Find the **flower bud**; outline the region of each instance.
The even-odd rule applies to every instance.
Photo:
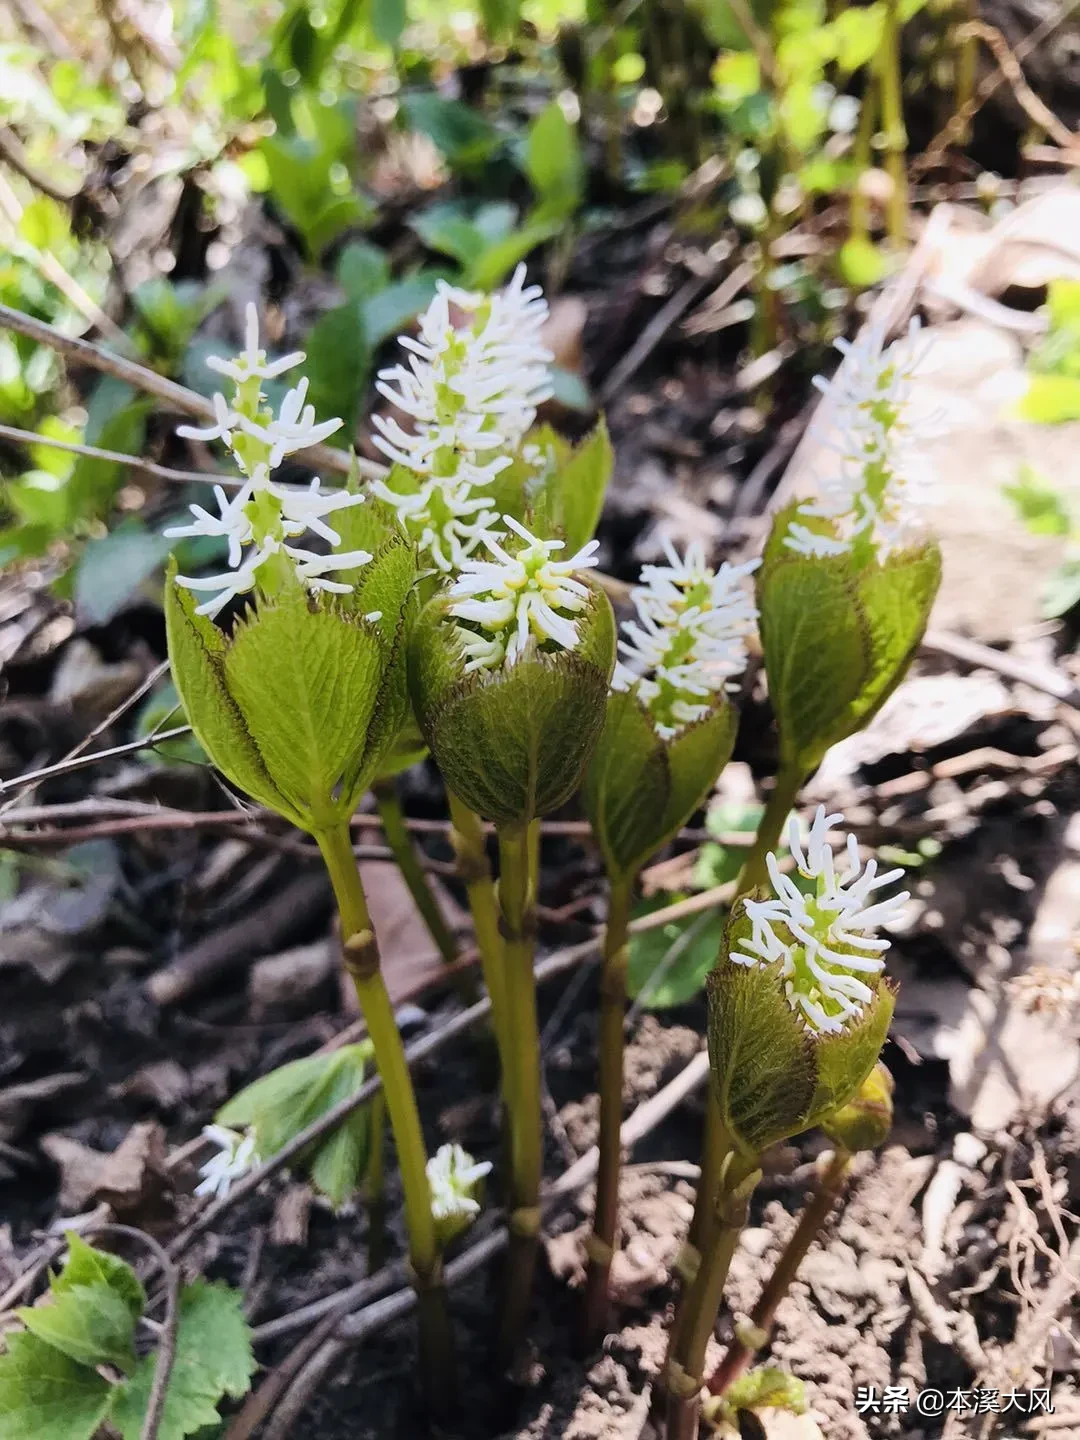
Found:
[[[828,1137],[851,1153],[878,1148],[887,1140],[892,1127],[894,1082],[890,1073],[880,1061],[870,1073],[850,1101],[820,1122],[820,1127]]]
[[[564,573],[588,557],[558,563],[544,558],[536,547],[557,548],[557,542],[536,540],[507,516],[503,520],[526,539],[526,546],[510,556],[489,538],[489,548],[502,557],[500,563],[468,562],[460,581],[424,606],[414,631],[409,652],[409,684],[416,716],[426,741],[450,788],[473,810],[500,826],[521,825],[558,807],[577,789],[603,722],[605,697],[614,662],[614,620],[609,602],[597,587]]]

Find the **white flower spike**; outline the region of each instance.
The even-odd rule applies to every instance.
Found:
[[[849,834],[846,843],[847,868],[838,876],[827,832],[843,815],[829,815],[819,805],[804,850],[795,816],[789,824],[788,844],[801,876],[816,883],[816,894],[804,895],[791,877],[781,874],[775,854],[767,856],[767,867],[775,899],[746,901],[746,912],[752,926],[751,939],[743,941],[743,952],[732,952],[730,959],[743,965],[780,962],[788,1001],[816,1033],[840,1032],[873,1000],[873,979],[882,972],[890,941],[876,934],[878,928],[897,919],[910,893],[902,891],[886,898],[875,898],[878,891],[903,877],[900,867],[878,875],[876,859],[861,865],[856,838]]]
[[[233,1183],[261,1163],[255,1147],[255,1138],[252,1132],[242,1133],[215,1124],[203,1127],[203,1138],[219,1147],[219,1152],[211,1157],[200,1169],[201,1181],[195,1188],[194,1194],[201,1196],[206,1195],[221,1198],[227,1194]]]
[[[456,627],[468,660],[464,671],[487,670],[514,662],[537,647],[552,641],[559,649],[574,650],[579,638],[574,616],[586,610],[589,600],[589,587],[573,577],[573,572],[597,565],[594,553],[599,542],[592,540],[568,560],[553,560],[554,553],[564,548],[564,541],[538,539],[514,518],[504,514],[503,521],[525,544],[511,555],[492,534],[483,536],[493,561],[464,560],[459,577],[451,587],[449,615],[470,624]]]
[[[726,562],[714,571],[706,564],[704,548],[698,541],[690,545],[683,559],[665,538],[664,545],[669,564],[642,566],[641,583],[631,594],[638,618],[624,623],[619,647],[625,659],[617,665],[612,688],[633,691],[651,713],[657,733],[666,739],[709,713],[709,699],[746,667],[748,637],[755,629],[757,612],[748,578],[761,562],[756,559],[734,567]]]
[[[229,361],[217,356],[210,356],[206,362],[208,368],[232,380],[239,385],[252,378],[273,379],[302,363],[305,358],[304,352],[293,352],[275,361],[269,361],[266,354],[259,346],[259,329],[257,306],[249,301],[245,310],[245,348],[234,360]]]
[[[178,433],[201,440],[224,439],[246,481],[230,500],[220,486],[214,488],[220,514],[214,515],[198,504],[191,505],[192,520],[166,529],[166,536],[227,538],[230,570],[213,576],[177,576],[177,583],[196,592],[214,592],[197,607],[197,613],[215,617],[228,601],[253,591],[260,582],[259,570],[276,556],[291,562],[297,576],[310,590],[346,593],[353,589],[352,584],[328,578],[334,571],[352,570],[373,558],[365,549],[324,555],[294,543],[310,531],[332,546],[341,545],[341,533],[326,521],[332,515],[363,502],[365,496],[344,491],[322,492],[317,477],[306,487],[279,485],[269,475],[285,456],[320,442],[342,426],[340,418],[317,423],[313,406],[305,404],[308,385],[306,378],[286,394],[277,415],[266,405],[259,381],[274,377],[304,359],[300,351],[271,363],[259,347],[257,312],[248,306],[245,350],[234,362],[219,362],[211,366],[235,381],[235,394],[231,407],[221,393],[214,396],[215,425],[203,429],[181,426]]]
[[[519,265],[508,287],[490,296],[465,291],[440,280],[434,300],[419,320],[419,338],[399,337],[408,359],[378,373],[376,390],[412,423],[407,430],[395,416],[374,416],[374,443],[388,459],[412,472],[420,482],[416,493],[400,494],[383,484],[375,492],[395,509],[413,537],[441,571],[451,572],[475,549],[481,531],[496,519],[492,497],[482,493],[518,454],[529,463],[522,440],[535,421],[537,406],[552,395],[549,366],[553,357],[539,339],[549,311],[539,286],[525,286],[526,267]]]
[[[443,1144],[427,1163],[427,1175],[431,1193],[432,1213],[437,1225],[451,1231],[463,1229],[480,1213],[480,1204],[476,1196],[478,1185],[492,1170],[492,1162],[476,1162],[459,1144]]]
[[[843,340],[836,342],[844,361],[830,382],[815,376],[814,383],[830,401],[815,424],[826,446],[836,457],[835,466],[819,485],[819,496],[800,505],[797,512],[808,521],[825,520],[831,533],[822,534],[814,524],[792,523],[783,543],[798,553],[820,556],[848,552],[860,537],[866,537],[880,559],[920,538],[922,510],[928,498],[925,482],[914,456],[909,415],[913,379],[927,352],[919,340],[919,323],[914,319],[905,336],[886,347],[884,324],[868,324],[853,344]]]

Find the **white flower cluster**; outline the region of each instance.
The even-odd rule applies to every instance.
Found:
[[[177,576],[178,583],[196,592],[213,592],[196,610],[213,617],[232,598],[250,592],[257,583],[260,569],[276,556],[285,557],[308,588],[345,593],[354,587],[325,577],[331,573],[365,564],[372,556],[362,549],[325,555],[293,543],[310,530],[334,546],[341,544],[340,534],[325,522],[328,514],[363,502],[363,496],[342,491],[322,492],[316,478],[307,489],[274,484],[269,474],[286,456],[321,442],[342,425],[340,418],[317,423],[313,406],[306,404],[307,379],[286,393],[276,416],[265,404],[260,381],[275,378],[304,360],[300,351],[271,362],[259,345],[257,308],[249,303],[246,313],[245,349],[233,362],[211,356],[208,366],[232,380],[236,388],[232,406],[220,392],[213,396],[215,423],[208,427],[179,426],[178,435],[201,441],[221,439],[231,451],[246,481],[230,499],[220,485],[213,488],[219,512],[216,516],[198,504],[191,505],[192,521],[165,529],[166,537],[220,537],[228,540],[230,570],[206,577]]]
[[[788,1001],[812,1029],[821,1033],[839,1032],[872,1000],[874,991],[867,981],[881,973],[890,941],[875,934],[878,928],[897,919],[910,894],[904,891],[882,899],[873,898],[878,890],[903,877],[899,867],[879,875],[874,858],[862,865],[854,835],[847,835],[847,868],[838,876],[832,848],[825,837],[831,825],[844,819],[840,814],[829,815],[818,806],[804,852],[796,817],[789,823],[788,844],[801,876],[816,881],[816,894],[804,895],[792,878],[781,873],[774,853],[767,856],[768,872],[775,898],[745,903],[752,926],[752,937],[743,943],[744,953],[731,953],[731,960],[748,966],[781,961]]]
[[[431,1195],[432,1213],[437,1225],[444,1230],[457,1231],[466,1227],[480,1211],[480,1204],[476,1196],[478,1185],[492,1170],[492,1162],[477,1162],[458,1144],[443,1144],[427,1164],[427,1174]]]
[[[419,338],[399,337],[409,361],[379,372],[375,388],[413,423],[408,431],[394,417],[374,416],[374,444],[392,461],[408,469],[419,481],[416,491],[401,495],[381,481],[373,484],[373,492],[395,508],[409,532],[441,572],[457,570],[498,517],[484,489],[507,467],[535,419],[537,406],[552,394],[548,368],[553,356],[539,341],[549,311],[539,286],[525,287],[525,265],[519,265],[506,289],[490,296],[464,291],[440,281],[434,300],[419,321]]]
[[[908,414],[913,378],[927,351],[919,341],[919,322],[913,319],[907,333],[892,345],[885,347],[886,325],[869,323],[854,343],[836,341],[844,360],[831,382],[815,376],[814,384],[829,399],[817,424],[826,448],[834,452],[838,463],[821,482],[819,496],[800,505],[797,512],[807,519],[828,520],[830,533],[820,534],[814,525],[791,524],[784,543],[799,553],[822,556],[849,551],[858,537],[866,535],[881,560],[919,537],[920,513],[926,498],[924,483],[914,456]]]
[[[726,562],[715,571],[706,564],[704,546],[694,541],[682,559],[667,539],[663,541],[669,564],[642,566],[641,583],[631,593],[637,619],[624,622],[619,647],[626,660],[618,662],[612,684],[617,690],[634,690],[651,715],[658,735],[670,739],[683,726],[706,716],[711,698],[746,666],[746,639],[754,630],[758,614],[747,579],[761,562],[756,559],[734,567]]]
[[[247,1172],[262,1163],[256,1151],[254,1134],[239,1132],[214,1124],[204,1127],[202,1133],[204,1138],[218,1147],[218,1152],[200,1167],[201,1182],[195,1187],[195,1195],[210,1195],[220,1198],[227,1194],[233,1182],[243,1177]]]
[[[482,537],[494,561],[462,560],[460,574],[449,590],[451,617],[471,623],[455,627],[467,658],[465,671],[490,670],[515,661],[545,642],[554,642],[560,649],[573,650],[578,642],[577,624],[572,617],[585,611],[590,597],[587,585],[573,578],[573,572],[596,565],[594,539],[566,561],[551,558],[565,546],[563,541],[538,539],[513,517],[504,514],[502,522],[525,542],[514,554],[507,551],[491,533]]]

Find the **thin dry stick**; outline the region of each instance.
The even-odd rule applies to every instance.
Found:
[[[65,774],[87,767],[100,761],[119,757],[153,747],[162,742],[191,734],[191,726],[184,725],[165,730],[156,730],[144,738],[85,755],[73,755],[59,762],[0,784],[0,795],[13,792],[17,793],[46,779]],[[5,813],[6,807],[0,807],[0,816]]]
[[[129,359],[90,342],[65,335],[55,328],[5,304],[0,304],[0,328],[7,328],[55,350],[73,363],[88,366],[156,396],[170,409],[202,419],[214,420],[213,404],[203,396]],[[352,473],[353,457],[345,451],[321,443],[298,453],[298,457],[315,467],[346,475]],[[377,478],[386,474],[385,468],[361,457],[355,457],[356,472],[369,478]]]
[[[27,444],[41,445],[70,453],[123,465],[136,472],[165,481],[179,483],[214,483],[226,488],[238,488],[245,482],[237,476],[213,472],[188,471],[172,469],[127,453],[66,441],[7,425],[0,425],[0,438]]]
[[[1002,74],[1012,89],[1018,103],[1032,121],[1063,149],[1075,152],[1080,138],[1063,123],[1032,90],[1025,78],[1018,59],[999,30],[981,21],[971,21],[960,27],[957,33],[959,38],[973,36],[983,41],[991,51]]]

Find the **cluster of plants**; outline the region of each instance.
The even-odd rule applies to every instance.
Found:
[[[209,363],[227,385],[214,395],[214,424],[183,433],[224,448],[237,474],[172,535],[220,542],[228,563],[217,573],[181,573],[171,561],[164,598],[172,676],[196,737],[233,788],[314,837],[338,902],[342,959],[369,1032],[365,1043],[297,1062],[260,1080],[221,1111],[202,1190],[217,1193],[362,1084],[372,1061],[383,1082],[378,1108],[365,1108],[298,1161],[334,1205],[359,1193],[381,1208],[383,1116],[397,1157],[428,1407],[439,1418],[454,1396],[454,1346],[443,1259],[480,1211],[489,1166],[451,1145],[430,1156],[350,836],[350,817],[374,789],[416,898],[447,958],[453,956],[398,816],[393,776],[427,752],[445,783],[461,880],[469,900],[500,1070],[505,1155],[489,1186],[505,1205],[508,1238],[495,1347],[507,1364],[527,1332],[542,1219],[544,1136],[534,960],[542,819],[580,794],[609,878],[599,1013],[600,1162],[581,1322],[587,1344],[599,1342],[609,1321],[609,1269],[618,1240],[623,1051],[630,909],[639,872],[704,802],[733,751],[747,650],[759,636],[778,733],[780,768],[736,883],[708,979],[710,1087],[695,1216],[679,1267],[684,1281],[661,1383],[669,1437],[697,1433],[706,1358],[731,1258],[769,1147],[817,1126],[837,1145],[818,1198],[753,1326],[740,1334],[707,1413],[798,1399],[771,1371],[742,1373],[766,1340],[777,1298],[841,1186],[853,1152],[880,1142],[888,1130],[889,1084],[878,1063],[894,1004],[881,931],[906,898],[850,835],[837,858],[828,831],[842,818],[819,811],[807,836],[789,816],[805,781],[832,746],[867,723],[901,679],[924,631],[939,579],[939,551],[922,526],[906,408],[920,349],[915,328],[891,346],[873,325],[848,347],[821,411],[836,457],[821,491],[776,513],[761,557],[713,567],[699,545],[645,568],[620,628],[596,566],[596,531],[613,458],[603,421],[575,448],[536,418],[553,387],[541,334],[547,303],[519,266],[507,288],[487,295],[439,282],[435,297],[375,386],[390,408],[375,416],[373,442],[391,464],[382,478],[335,489],[278,482],[282,460],[334,435],[342,420],[317,416],[306,375],[284,392],[279,384],[305,357],[267,353],[251,306],[243,351]],[[498,870],[492,870],[483,824],[494,827]]]

